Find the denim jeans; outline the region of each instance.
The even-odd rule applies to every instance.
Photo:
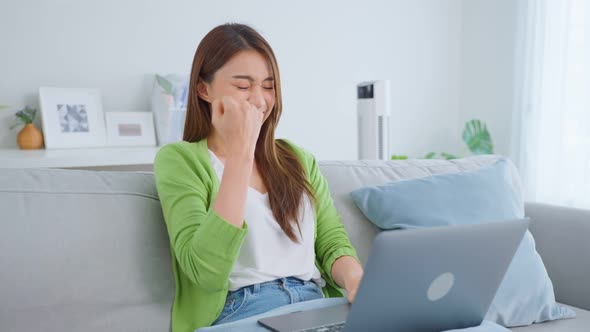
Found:
[[[263,313],[282,306],[295,303],[323,298],[324,296],[320,287],[312,281],[305,281],[292,277],[288,277],[244,287],[228,293],[224,307],[220,315],[212,325],[216,325],[236,321],[248,317]]]

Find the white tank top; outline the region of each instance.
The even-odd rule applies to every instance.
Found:
[[[299,239],[299,243],[294,242],[286,236],[274,217],[270,208],[268,193],[263,194],[252,187],[248,187],[244,218],[248,225],[248,232],[242,244],[238,258],[229,277],[230,284],[229,289],[233,291],[246,286],[291,276],[304,280],[311,280],[322,287],[326,284],[321,278],[320,272],[315,265],[314,233],[315,225],[315,218],[312,204],[308,196],[304,194],[304,203],[299,212],[299,222],[303,239],[295,227],[295,235]],[[214,169],[220,182],[222,177],[224,165],[209,148],[209,151]]]

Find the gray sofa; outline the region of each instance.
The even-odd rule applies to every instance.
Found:
[[[0,233],[0,332],[102,331],[168,331],[174,288],[168,240],[152,173],[46,169],[0,169],[0,205],[2,229]],[[587,281],[590,273],[590,211],[536,204],[526,204],[526,212],[533,220],[531,228],[555,288],[557,300],[573,307],[579,316],[575,319],[545,323],[517,329],[513,331],[590,331],[590,288]],[[377,230],[356,208],[349,195],[351,190],[368,185],[444,172],[452,172],[474,169],[493,162],[498,156],[482,156],[451,161],[433,160],[379,161],[320,161],[320,168],[327,179],[337,208],[362,261],[365,262]]]

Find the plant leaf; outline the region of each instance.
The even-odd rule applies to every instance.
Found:
[[[467,122],[464,129],[463,134],[463,140],[467,145],[470,151],[474,154],[493,154],[493,144],[488,130],[485,124],[483,124],[480,120],[474,119]]]
[[[156,75],[156,79],[158,83],[159,86],[169,95],[173,95],[173,86],[171,82],[165,78],[157,74]]]
[[[29,123],[31,123],[32,120],[31,119],[27,114],[22,111],[18,111],[20,112],[16,113],[17,118],[18,118],[23,122],[26,124]]]
[[[436,153],[435,152],[431,152],[427,154],[424,158],[425,159],[433,159],[435,157]]]
[[[32,123],[33,122],[35,118],[37,113],[37,109],[26,106],[24,110],[29,116],[30,118],[30,123]]]
[[[17,119],[18,120],[24,124],[28,124],[32,123],[35,118],[37,111],[37,109],[29,107],[30,106],[25,106],[25,108],[20,110],[15,113],[15,115]]]
[[[456,159],[460,158],[459,157],[448,153],[443,152],[442,151],[441,156],[447,160]]]

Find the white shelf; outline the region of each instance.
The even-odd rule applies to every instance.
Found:
[[[149,165],[153,164],[155,156],[160,147],[103,147],[101,148],[65,149],[57,149],[47,150],[43,149],[35,150],[5,149],[0,149],[0,168],[58,168],[81,167],[111,166],[128,165]]]

